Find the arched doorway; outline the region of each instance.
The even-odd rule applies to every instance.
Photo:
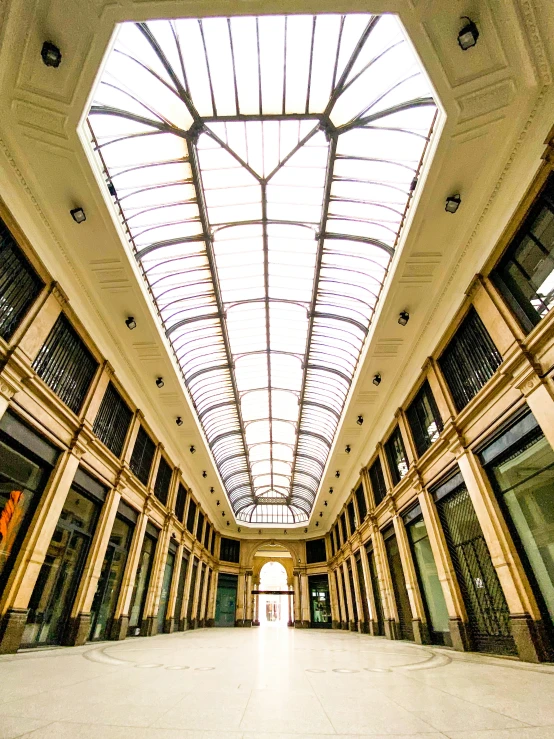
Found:
[[[284,566],[280,562],[271,561],[264,564],[260,571],[260,581],[259,588],[261,592],[258,597],[258,619],[261,626],[287,626],[290,618],[289,613],[290,596],[286,594],[289,590],[287,573]]]

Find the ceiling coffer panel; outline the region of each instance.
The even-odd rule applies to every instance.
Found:
[[[109,189],[181,370],[237,520],[259,524],[293,524],[308,521],[357,365],[402,226],[437,111],[428,84],[395,16],[341,15],[185,19],[122,24],[108,59],[88,117],[93,146],[101,160]]]

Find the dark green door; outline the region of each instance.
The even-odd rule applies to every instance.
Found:
[[[216,602],[215,625],[219,627],[229,627],[234,626],[235,622],[237,583],[238,579],[236,575],[219,574]]]

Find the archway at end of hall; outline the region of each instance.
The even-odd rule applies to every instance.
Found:
[[[289,583],[289,578],[284,564],[278,561],[267,561],[261,568],[259,574],[259,585],[255,586],[259,589],[259,593],[255,596],[255,615],[254,624],[264,626],[283,626],[292,625],[292,589]]]

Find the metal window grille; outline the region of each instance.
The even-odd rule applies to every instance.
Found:
[[[351,534],[355,531],[357,527],[355,511],[352,499],[347,505],[347,509],[350,528]]]
[[[62,313],[58,318],[32,365],[37,374],[68,407],[75,413],[79,412],[97,369],[98,364],[66,317]]]
[[[200,511],[198,515],[197,525],[196,530],[196,537],[200,542],[201,540],[203,527],[204,525],[204,514]]]
[[[429,385],[428,381],[425,381],[419,391],[410,405],[407,409],[406,414],[416,448],[418,456],[424,455],[424,453],[439,436],[443,428],[442,420]]]
[[[164,457],[161,457],[154,487],[154,495],[162,504],[167,505],[169,490],[172,474],[172,469],[171,467]]]
[[[306,559],[308,564],[322,562],[326,562],[327,558],[325,540],[324,538],[319,538],[306,541]]]
[[[93,432],[102,443],[117,457],[121,456],[125,440],[132,418],[132,413],[112,382],[110,382],[105,393],[93,426]]]
[[[0,220],[0,337],[7,341],[10,339],[31,305],[35,301],[44,285],[17,245],[13,237],[4,223]]]
[[[143,484],[147,486],[156,446],[141,424],[138,432],[130,462],[130,467],[132,471]]]
[[[211,529],[210,525],[206,522],[205,530],[204,535],[204,546],[207,550],[208,547],[210,535],[210,531]]]
[[[500,290],[525,330],[529,332],[550,311],[554,308],[554,289],[552,285],[552,274],[554,269],[554,175],[551,174],[524,222],[512,240],[500,262],[491,274],[491,278]]]
[[[220,555],[220,559],[228,562],[239,563],[240,557],[240,540],[234,540],[223,537],[221,538]]]
[[[341,526],[343,542],[346,542],[348,539],[348,532],[345,513],[343,511],[343,513],[340,518],[340,522]]]
[[[437,501],[437,508],[459,585],[465,602],[471,633],[477,649],[484,651],[491,651],[514,654],[515,648],[510,628],[509,611],[500,583],[467,489],[461,487]]]
[[[194,525],[196,513],[197,506],[195,502],[191,499],[189,503],[189,507],[187,517],[186,529],[192,534],[194,534]]]
[[[330,547],[332,556],[334,556],[336,552],[334,536],[334,532],[332,529],[329,533]]]
[[[360,521],[363,522],[367,514],[367,505],[362,483],[357,488],[355,492],[356,500],[357,502]]]
[[[183,522],[184,518],[186,502],[186,497],[187,495],[186,490],[182,484],[179,485],[176,498],[175,509],[175,513],[179,521]]]
[[[400,430],[397,426],[385,444],[385,451],[392,479],[396,486],[408,471],[408,461]]]
[[[212,531],[212,536],[210,546],[210,551],[213,556],[215,552],[216,535],[216,532],[214,528]]]
[[[494,374],[502,362],[502,358],[475,309],[472,307],[460,325],[456,333],[439,359],[439,365],[452,395],[457,410],[461,411],[472,399]]]
[[[375,500],[375,505],[379,505],[386,495],[387,491],[380,459],[378,457],[369,469],[369,476]]]
[[[337,522],[334,529],[334,533],[336,540],[336,544],[337,550],[339,550],[344,542],[342,541],[340,527],[338,521]]]

